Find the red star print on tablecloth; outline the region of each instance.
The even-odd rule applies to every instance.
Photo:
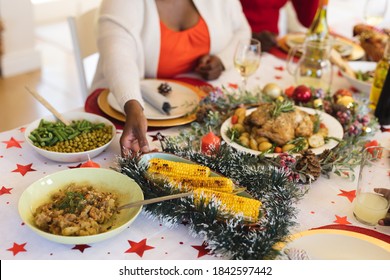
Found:
[[[228,87],[235,89],[238,89],[238,84],[232,83],[228,83]]]
[[[163,140],[165,139],[165,136],[160,133],[155,133],[157,134],[151,135],[149,136],[152,137],[152,142],[159,141],[159,137],[162,141]]]
[[[20,172],[22,175],[23,176],[28,172],[32,171],[36,171],[36,170],[31,168],[32,164],[33,163],[27,165],[23,165],[17,164],[17,169],[16,169],[11,172]]]
[[[14,242],[12,247],[7,249],[7,251],[12,251],[14,256],[21,252],[26,252],[28,251],[24,248],[27,243],[19,244]]]
[[[24,133],[26,129],[26,127],[22,127],[18,129],[20,130],[19,131],[22,133]]]
[[[198,246],[196,245],[190,246],[199,251],[198,254],[197,258],[199,258],[205,255],[210,254],[208,253],[212,250],[205,248],[209,245],[205,242],[203,242],[202,245]]]
[[[347,191],[340,189],[341,193],[337,195],[339,196],[343,196],[347,197],[350,202],[354,202],[353,201],[356,195],[356,190],[351,191]]]
[[[8,149],[12,147],[21,148],[22,148],[20,144],[21,143],[25,142],[24,141],[20,141],[15,139],[16,138],[11,137],[10,140],[6,141],[1,141],[6,144],[7,144],[6,149]]]
[[[85,249],[92,247],[86,244],[78,244],[80,245],[76,245],[71,249],[74,250],[78,250],[82,253],[83,253]]]
[[[6,194],[11,194],[11,190],[14,188],[5,188],[3,185],[2,188],[0,190],[0,196]]]
[[[135,253],[141,257],[142,257],[145,251],[148,250],[154,249],[155,247],[150,246],[146,245],[146,240],[147,240],[146,238],[138,242],[136,242],[129,240],[128,241],[130,245],[130,248],[124,252],[127,253]]]
[[[275,66],[274,69],[279,71],[283,71],[284,69],[284,67],[282,66]]]
[[[346,225],[351,224],[351,223],[347,221],[347,216],[341,217],[337,215],[335,215],[336,217],[336,221],[335,219],[334,223]]]

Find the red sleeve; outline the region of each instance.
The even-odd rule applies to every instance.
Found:
[[[306,27],[310,26],[313,20],[319,4],[319,0],[291,0],[297,14],[297,17],[300,23]]]
[[[271,0],[273,1],[265,0],[240,0],[242,5],[243,11],[246,16],[251,27],[253,32],[259,32],[267,30],[274,33],[278,33],[278,28],[279,12],[281,8],[288,0]]]

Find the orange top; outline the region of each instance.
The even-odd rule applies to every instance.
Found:
[[[210,38],[208,29],[206,23],[201,16],[198,23],[194,26],[186,30],[180,31],[174,31],[166,27],[164,23],[160,20],[161,38],[161,45],[158,69],[157,74],[158,78],[171,78],[179,74],[192,71],[195,66],[197,61],[200,57],[209,53],[210,47]]]

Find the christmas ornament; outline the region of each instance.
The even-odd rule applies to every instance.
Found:
[[[294,101],[299,102],[305,103],[309,102],[312,97],[311,89],[308,87],[304,85],[298,85],[294,90],[292,97]]]
[[[276,99],[277,98],[281,95],[283,91],[281,87],[274,83],[267,83],[263,88],[263,93],[268,96],[272,98],[272,99]]]
[[[338,100],[338,99],[344,96],[346,96],[353,97],[353,93],[350,90],[346,89],[340,89],[336,91],[333,95],[333,99],[336,104]]]
[[[316,109],[322,109],[323,107],[323,100],[319,98],[317,100],[316,98],[313,102],[313,107]]]
[[[341,105],[342,105],[348,108],[352,108],[354,105],[354,101],[353,97],[349,96],[342,96],[338,98],[336,104]]]

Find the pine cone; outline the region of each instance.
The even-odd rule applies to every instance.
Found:
[[[310,179],[309,175],[311,175],[314,179],[314,180],[318,179],[321,174],[321,166],[317,157],[311,150],[307,150],[303,152],[301,157],[297,160],[296,166],[296,170],[304,175],[308,175],[306,176],[307,178],[305,179]]]
[[[172,88],[168,83],[164,82],[165,83],[161,83],[158,88],[158,92],[163,95],[165,96],[169,94],[171,91],[172,93]]]
[[[200,123],[204,123],[207,116],[210,111],[214,111],[214,107],[212,105],[206,104],[208,105],[204,105],[200,106],[196,114],[196,121]]]
[[[325,149],[322,154],[319,155],[318,160],[320,164],[325,164],[334,163],[332,162],[336,161],[337,157],[331,150],[327,149]]]

